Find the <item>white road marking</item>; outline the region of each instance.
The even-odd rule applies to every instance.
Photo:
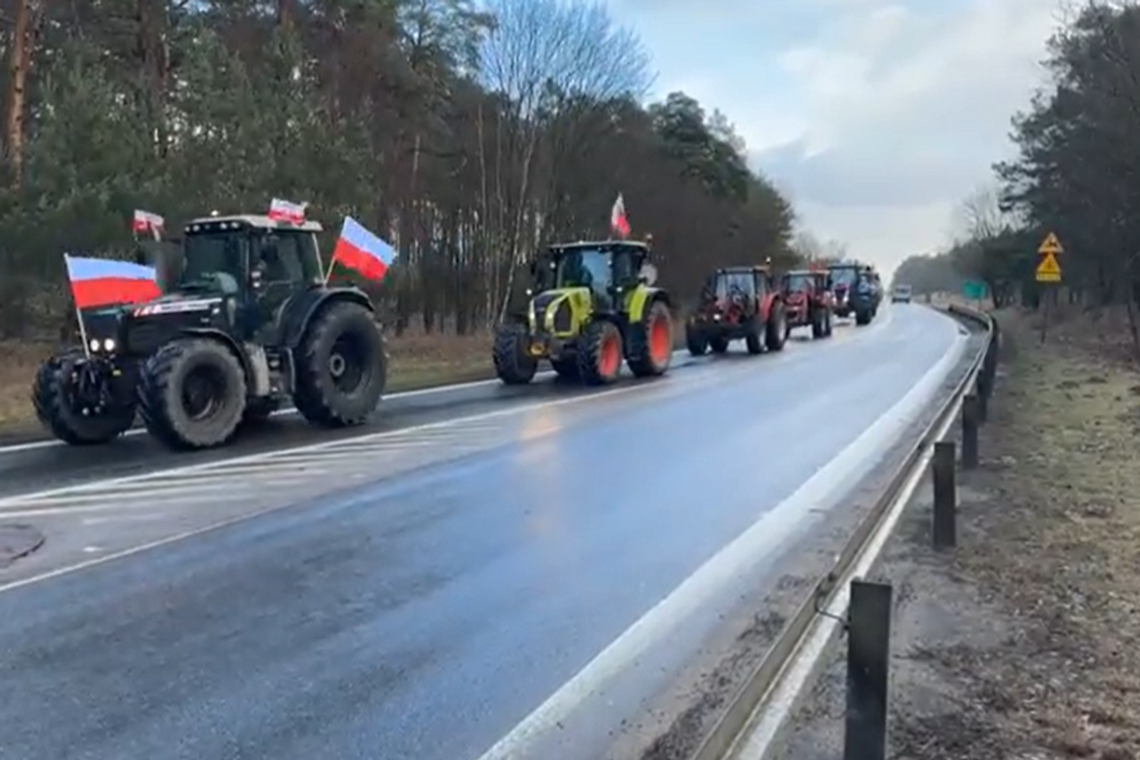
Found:
[[[534,755],[538,743],[552,732],[557,736],[561,725],[586,700],[604,691],[609,683],[634,664],[649,649],[663,641],[711,595],[749,570],[757,561],[778,548],[797,524],[797,516],[835,496],[837,489],[884,452],[927,405],[963,352],[966,341],[959,336],[951,350],[892,408],[792,494],[717,553],[609,645],[588,664],[479,758],[479,760],[505,760]]]

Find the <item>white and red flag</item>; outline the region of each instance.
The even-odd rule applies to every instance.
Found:
[[[141,210],[135,210],[132,222],[132,228],[135,233],[145,233],[149,232],[157,234],[163,230],[164,226],[164,217],[153,213]]]
[[[268,214],[269,219],[294,223],[302,223],[305,219],[305,210],[308,204],[306,203],[297,203],[277,198],[273,198],[271,202]]]
[[[627,218],[622,194],[619,193],[612,208],[611,215],[611,230],[616,233],[620,238],[624,239],[629,236],[631,229]]]

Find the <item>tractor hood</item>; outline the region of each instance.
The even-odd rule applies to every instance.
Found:
[[[197,293],[179,293],[175,292],[163,295],[147,303],[137,305],[130,309],[131,316],[138,317],[167,314],[199,312],[210,312],[222,304],[223,298],[219,296],[207,296]]]
[[[572,333],[577,327],[576,316],[589,313],[592,302],[591,289],[584,287],[550,289],[532,296],[528,308],[528,322],[533,333],[545,333],[560,335]]]

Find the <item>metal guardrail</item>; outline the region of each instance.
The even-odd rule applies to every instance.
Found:
[[[815,616],[829,604],[839,590],[838,581],[847,574],[898,498],[904,486],[915,474],[962,406],[964,397],[973,389],[987,402],[993,388],[1000,337],[997,322],[989,314],[957,305],[950,305],[944,310],[956,317],[980,324],[985,332],[984,346],[973,359],[967,371],[921,435],[912,450],[897,468],[865,519],[860,523],[829,572],[816,583],[812,592],[785,626],[769,651],[748,676],[714,726],[691,756],[689,760],[721,760],[726,757],[758,708],[763,705],[778,684],[787,664],[796,654],[811,628]]]

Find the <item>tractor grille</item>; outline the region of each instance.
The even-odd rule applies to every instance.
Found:
[[[571,310],[568,302],[564,301],[559,304],[554,314],[553,323],[554,331],[558,333],[564,333],[569,331],[571,327]]]
[[[125,348],[128,353],[136,355],[147,355],[154,352],[162,343],[164,330],[161,325],[153,321],[144,321],[128,324],[126,331]]]

